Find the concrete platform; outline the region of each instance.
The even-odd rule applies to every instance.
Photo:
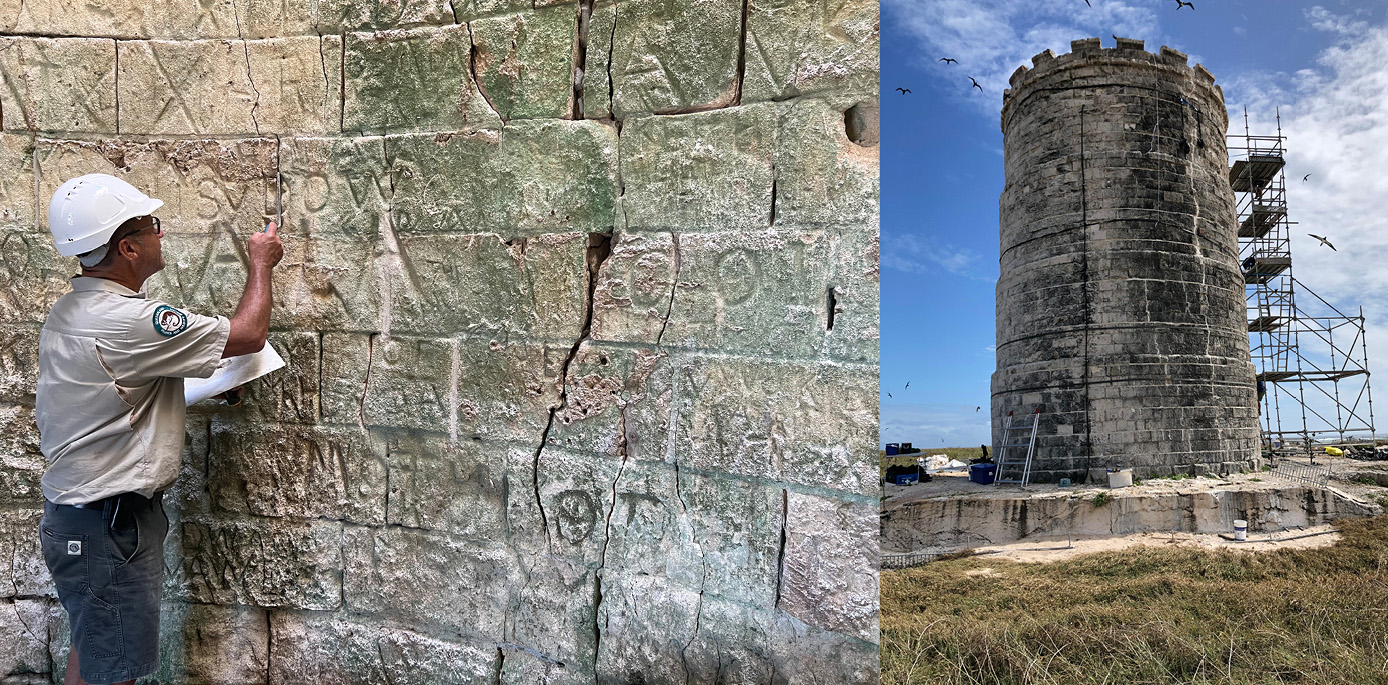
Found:
[[[1064,541],[1150,533],[1231,534],[1236,518],[1248,521],[1250,535],[1312,528],[1342,517],[1374,516],[1385,512],[1379,498],[1388,503],[1388,489],[1373,483],[1380,472],[1388,483],[1388,463],[1345,460],[1331,466],[1337,475],[1326,488],[1294,481],[1266,472],[1182,479],[1153,479],[1132,487],[1112,490],[1106,487],[1034,485],[1022,490],[1014,486],[984,486],[969,482],[963,473],[937,475],[931,482],[910,486],[885,485],[880,534],[883,554],[930,551],[947,552],[970,548],[1003,545],[1019,541]]]

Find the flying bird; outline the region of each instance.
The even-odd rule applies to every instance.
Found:
[[[887,395],[890,398],[892,398],[892,396],[890,392],[888,392]]]
[[[976,412],[977,412],[981,410],[981,406],[976,406]]]
[[[905,388],[909,388],[909,381],[905,384]]]
[[[949,58],[945,57],[947,58],[941,58],[937,61],[942,61],[948,63],[957,63],[957,59]]]
[[[969,77],[972,83],[972,87],[977,87],[982,93],[983,90],[981,86],[973,77]]]
[[[1194,10],[1195,8],[1192,2],[1186,2],[1182,0],[1176,0],[1178,3],[1178,10],[1185,6],[1189,6]]]
[[[899,91],[903,94],[909,94],[911,91],[907,89],[899,87],[895,89]]]
[[[1318,239],[1320,243],[1328,247],[1333,251],[1337,251],[1335,247],[1330,243],[1326,237],[1320,236],[1313,234],[1308,234],[1309,236]]]
[[[1092,3],[1091,5],[1090,0],[1084,0],[1086,3],[1086,5],[1092,8]]]
[[[1309,179],[1310,173],[1307,173],[1303,178],[1303,182],[1305,182]]]

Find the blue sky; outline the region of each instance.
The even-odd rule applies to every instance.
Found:
[[[989,441],[989,378],[995,367],[994,289],[998,275],[998,198],[1004,184],[999,110],[1009,74],[1045,49],[1066,54],[1071,40],[1097,36],[1109,48],[1114,36],[1145,40],[1148,52],[1168,45],[1209,68],[1224,91],[1233,130],[1243,131],[1243,107],[1247,105],[1253,134],[1275,132],[1274,110],[1280,108],[1288,153],[1288,199],[1296,277],[1329,302],[1367,316],[1370,369],[1388,366],[1388,6],[1380,1],[1193,0],[1197,9],[1177,8],[1176,0],[1071,0],[882,0],[881,90],[883,122],[881,256],[881,421],[883,442],[910,441],[920,447],[977,445]],[[1339,251],[1320,248],[1307,232],[1329,236]],[[1313,174],[1309,183],[1292,183],[1291,174]],[[936,61],[945,55],[960,61],[954,66]],[[970,86],[970,75],[983,85],[984,92]],[[1388,408],[1377,423],[1388,425]]]

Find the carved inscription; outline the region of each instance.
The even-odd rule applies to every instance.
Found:
[[[598,511],[592,496],[586,491],[574,489],[561,492],[555,497],[553,508],[555,512],[556,524],[560,537],[571,544],[578,545],[586,541],[595,528],[598,520]]]

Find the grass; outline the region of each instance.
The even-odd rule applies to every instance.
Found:
[[[962,558],[881,574],[882,683],[982,684],[1219,683],[1282,683],[1329,684],[1388,683],[1388,517],[1339,521],[1342,539],[1333,546],[1316,549],[1283,549],[1257,554],[1172,547],[1148,547],[1082,556],[1047,564],[1019,564],[988,557]],[[994,574],[969,577],[967,572],[987,567]]]
[[[981,449],[972,447],[946,447],[936,448],[920,447],[921,452],[906,455],[886,456],[884,451],[879,450],[880,462],[880,469],[879,478],[885,477],[886,469],[890,466],[906,466],[915,465],[917,457],[925,458],[937,454],[946,454],[952,459],[956,459],[967,463],[971,460],[981,456]]]

